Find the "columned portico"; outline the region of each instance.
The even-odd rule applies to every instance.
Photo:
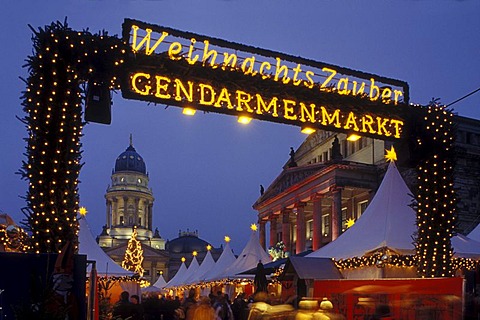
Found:
[[[270,232],[269,245],[274,246],[278,240],[277,235],[281,227],[281,239],[285,246],[285,250],[298,254],[306,250],[315,250],[335,239],[342,233],[347,219],[357,219],[365,209],[365,205],[371,198],[371,191],[377,189],[378,183],[377,171],[374,165],[344,161],[331,161],[326,163],[311,164],[299,167],[286,167],[253,206],[258,212],[258,220],[270,223]],[[346,208],[345,212],[342,217],[342,208]]]

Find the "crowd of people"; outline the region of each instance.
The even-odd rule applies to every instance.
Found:
[[[122,292],[120,299],[113,307],[112,318],[116,320],[251,320],[282,319],[289,320],[318,319],[341,319],[338,317],[330,315],[329,310],[319,310],[315,316],[309,317],[309,313],[297,311],[291,303],[279,304],[278,301],[272,301],[272,297],[264,292],[259,292],[248,298],[245,293],[239,293],[232,302],[228,295],[221,292],[212,293],[207,297],[196,297],[195,289],[191,289],[185,297],[181,301],[178,297],[172,298],[162,297],[160,298],[156,295],[144,297],[140,304],[139,297],[135,295],[129,296],[128,292]]]

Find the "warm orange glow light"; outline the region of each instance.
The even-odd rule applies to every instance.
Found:
[[[301,133],[307,134],[308,135],[315,132],[316,130],[316,129],[309,127],[304,127],[303,129],[302,127]]]
[[[186,107],[185,109],[184,107],[182,112],[185,116],[186,115],[192,116],[195,115],[196,111],[196,109]]]
[[[242,124],[249,124],[251,122],[252,118],[245,116],[239,116],[238,118],[238,122]]]
[[[359,140],[361,137],[361,136],[354,134],[350,134],[349,136],[348,134],[347,140],[350,141],[354,142],[355,141]]]

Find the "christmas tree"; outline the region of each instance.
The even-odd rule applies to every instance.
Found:
[[[143,254],[143,250],[140,242],[137,238],[137,231],[134,225],[131,238],[128,243],[124,258],[122,262],[122,267],[126,269],[134,272],[143,277],[144,270],[142,266],[143,258],[144,260]]]

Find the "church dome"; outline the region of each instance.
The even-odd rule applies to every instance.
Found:
[[[146,174],[146,167],[145,163],[143,159],[136,151],[132,144],[132,140],[130,138],[130,144],[124,152],[118,156],[116,160],[115,167],[115,173],[122,171],[132,171],[141,173]]]
[[[197,232],[182,232],[179,237],[170,241],[166,242],[166,250],[172,253],[192,253],[193,251],[202,252],[206,251],[207,246],[209,243],[199,238]]]

